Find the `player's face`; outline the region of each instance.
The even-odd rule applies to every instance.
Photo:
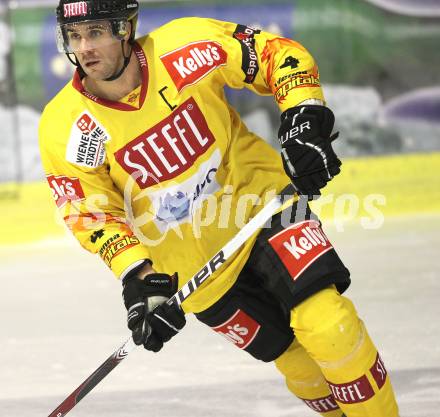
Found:
[[[81,24],[77,24],[66,29],[69,46],[77,58],[79,63],[87,75],[92,78],[98,80],[103,80],[111,76],[121,68],[123,61],[122,49],[120,42],[113,35],[109,21],[99,21],[97,22],[86,22]]]

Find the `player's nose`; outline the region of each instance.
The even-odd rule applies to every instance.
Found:
[[[93,50],[94,48],[94,46],[93,42],[92,42],[85,37],[82,37],[78,45],[78,52],[82,53],[86,53]]]

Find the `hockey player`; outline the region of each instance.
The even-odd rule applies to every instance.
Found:
[[[397,417],[398,411],[390,380],[380,356],[350,300],[341,295],[350,284],[349,274],[314,216],[303,203],[314,196],[339,172],[340,162],[331,147],[334,114],[325,104],[316,63],[301,44],[251,27],[203,18],[177,19],[135,41],[138,6],[137,0],[61,0],[57,10],[57,33],[59,49],[67,54],[77,69],[72,81],[46,106],[40,122],[40,143],[42,160],[54,198],[69,227],[84,248],[99,255],[121,281],[130,330],[136,343],[155,353],[185,326],[185,313],[194,313],[198,319],[259,360],[274,361],[291,391],[320,415],[328,417]],[[274,195],[293,183],[297,193],[286,199],[282,212],[274,213],[270,226],[261,229],[207,279],[179,308],[164,303],[218,251]],[[236,111],[226,102],[223,86],[248,89],[260,95],[273,95],[282,113],[279,134],[282,156],[246,128]]]

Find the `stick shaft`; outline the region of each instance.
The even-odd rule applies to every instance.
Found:
[[[110,356],[96,370],[55,409],[48,417],[63,417],[103,379],[136,347],[131,337],[127,341]]]
[[[240,247],[247,240],[272,217],[275,211],[281,207],[282,203],[282,196],[276,196],[229,241],[218,253],[213,256],[197,274],[190,280],[173,296],[166,303],[179,305],[186,299]],[[131,337],[118,349],[91,375],[74,391],[48,416],[50,417],[63,417],[121,362],[136,346]]]
[[[187,298],[233,254],[244,243],[273,216],[274,212],[282,206],[282,196],[276,196],[261,210],[218,252],[208,261],[200,271],[193,276],[193,278],[183,285],[179,291],[167,301],[168,305],[174,303],[179,305]]]

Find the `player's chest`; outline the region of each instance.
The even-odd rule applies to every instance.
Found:
[[[140,110],[119,116],[117,120],[112,121],[109,130],[110,140],[106,142],[107,159],[110,165],[122,173],[134,176],[141,175],[148,178],[147,185],[153,185],[159,179],[163,181],[174,178],[186,171],[205,155],[212,153],[215,148],[225,149],[226,143],[215,138],[221,136],[210,125],[205,113],[201,107],[196,97],[190,96],[179,102],[173,110],[167,109],[159,109],[159,100],[153,105],[149,104]]]
[[[105,105],[101,102],[86,101],[85,118],[105,132],[95,139],[102,142],[98,163],[104,161],[104,153],[111,170],[118,178],[126,175],[148,177],[148,186],[158,182],[175,178],[189,169],[198,161],[210,155],[218,148],[222,154],[227,150],[229,139],[228,130],[229,111],[218,85],[209,77],[183,86],[172,77],[169,72],[163,70],[163,63],[149,59],[147,84],[128,95],[123,105]],[[182,71],[181,76],[190,77]]]

